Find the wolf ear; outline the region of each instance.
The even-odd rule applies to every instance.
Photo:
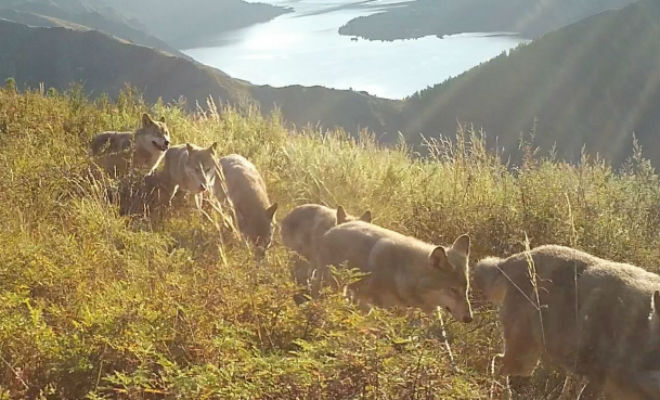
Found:
[[[218,144],[217,142],[214,142],[209,146],[208,151],[213,154],[214,154]]]
[[[154,122],[151,117],[147,113],[143,113],[142,118],[142,123],[143,127],[148,127],[146,126],[154,125]]]
[[[347,215],[345,209],[343,208],[344,207],[340,205],[337,207],[336,218],[337,225],[344,223],[347,219]]]
[[[361,215],[359,219],[364,222],[371,223],[372,219],[372,214],[370,210],[367,210]]]
[[[443,246],[438,246],[434,248],[429,257],[431,267],[436,268],[442,270],[444,266],[449,265],[449,261],[447,257],[446,250]]]
[[[272,220],[277,209],[278,205],[277,203],[273,203],[269,208],[265,210],[267,218],[271,220]]]
[[[193,150],[193,146],[189,143],[186,143],[186,148],[188,152],[188,153],[192,153],[194,149]]]
[[[163,115],[159,120],[160,122],[165,123],[165,118]]]
[[[660,291],[655,291],[653,297],[653,301],[654,309],[656,314],[660,315]]]
[[[452,249],[456,250],[457,251],[466,256],[469,256],[470,239],[468,235],[467,234],[463,234],[456,239],[452,245]]]

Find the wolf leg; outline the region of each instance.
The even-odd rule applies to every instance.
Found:
[[[172,206],[172,202],[174,198],[177,193],[179,186],[178,184],[171,187],[170,191],[170,195],[168,200],[169,206]]]
[[[514,316],[513,313],[504,313],[502,319],[504,334],[504,353],[500,355],[502,362],[502,366],[500,370],[500,374],[508,376],[530,376],[533,372],[540,359],[542,348],[540,338],[529,315],[524,315],[526,310],[516,310],[516,314],[523,313],[523,315]]]

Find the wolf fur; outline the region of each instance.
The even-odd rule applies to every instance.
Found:
[[[156,168],[170,144],[170,135],[169,130],[163,117],[158,121],[154,121],[146,112],[142,117],[142,126],[133,132],[103,132],[95,135],[90,145],[90,154],[94,156],[100,156],[100,164],[106,170],[112,172],[124,172],[130,164],[133,168],[148,169],[150,173]]]
[[[284,217],[280,223],[280,232],[283,244],[304,257],[309,261],[313,261],[318,253],[319,242],[324,233],[334,226],[348,221],[359,220],[367,222],[371,222],[371,211],[364,212],[359,218],[346,213],[345,209],[340,205],[336,210],[319,204],[305,204],[295,208]]]
[[[274,215],[277,209],[277,203],[271,204],[267,192],[265,183],[261,175],[253,164],[241,155],[232,154],[220,158],[219,162],[224,180],[216,182],[215,189],[216,196],[221,200],[227,199],[232,205],[239,231],[247,240],[263,251],[269,247],[272,239]]]
[[[467,296],[469,288],[468,274],[469,268],[468,264],[470,239],[467,235],[461,235],[450,247],[436,246],[363,221],[351,221],[333,227],[324,234],[321,240],[317,262],[325,272],[328,265],[338,265],[344,262],[370,274],[351,287],[358,300],[373,306],[388,307],[400,306],[420,308],[427,312],[434,312],[438,306],[446,308],[456,320],[469,323],[472,319],[472,310]]]
[[[491,257],[482,260],[474,267],[472,279],[474,288],[499,307],[505,342],[501,371],[505,375],[528,376],[532,374],[539,361],[545,359],[562,367],[569,371],[588,378],[592,385],[618,399],[659,399],[660,353],[658,315],[652,311],[651,300],[660,284],[660,276],[631,265],[605,260],[575,249],[553,245],[547,245],[503,259]],[[654,394],[647,394],[649,385],[655,385]]]
[[[214,185],[218,172],[218,167],[215,157],[215,150],[218,143],[214,143],[207,148],[200,147],[192,144],[188,143],[171,147],[165,153],[162,171],[156,172],[155,177],[161,189],[164,189],[171,199],[179,191],[188,192],[195,195],[211,189]]]

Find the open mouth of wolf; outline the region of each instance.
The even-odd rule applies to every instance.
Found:
[[[152,141],[152,143],[158,150],[162,151],[166,151],[168,147],[167,145],[162,145],[155,141]]]

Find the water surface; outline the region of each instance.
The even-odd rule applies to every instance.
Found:
[[[308,86],[319,85],[341,89],[354,89],[389,98],[403,98],[417,91],[441,82],[526,41],[522,38],[505,34],[479,33],[467,33],[440,38],[432,36],[411,40],[383,41],[371,41],[339,35],[337,29],[350,19],[380,11],[387,7],[397,6],[397,2],[384,0],[360,2],[351,0],[276,0],[269,3],[293,8],[294,12],[282,15],[268,22],[229,32],[212,39],[214,46],[183,50],[187,54],[201,62],[218,68],[234,77],[244,79],[256,84],[267,84],[278,87],[296,84]]]

